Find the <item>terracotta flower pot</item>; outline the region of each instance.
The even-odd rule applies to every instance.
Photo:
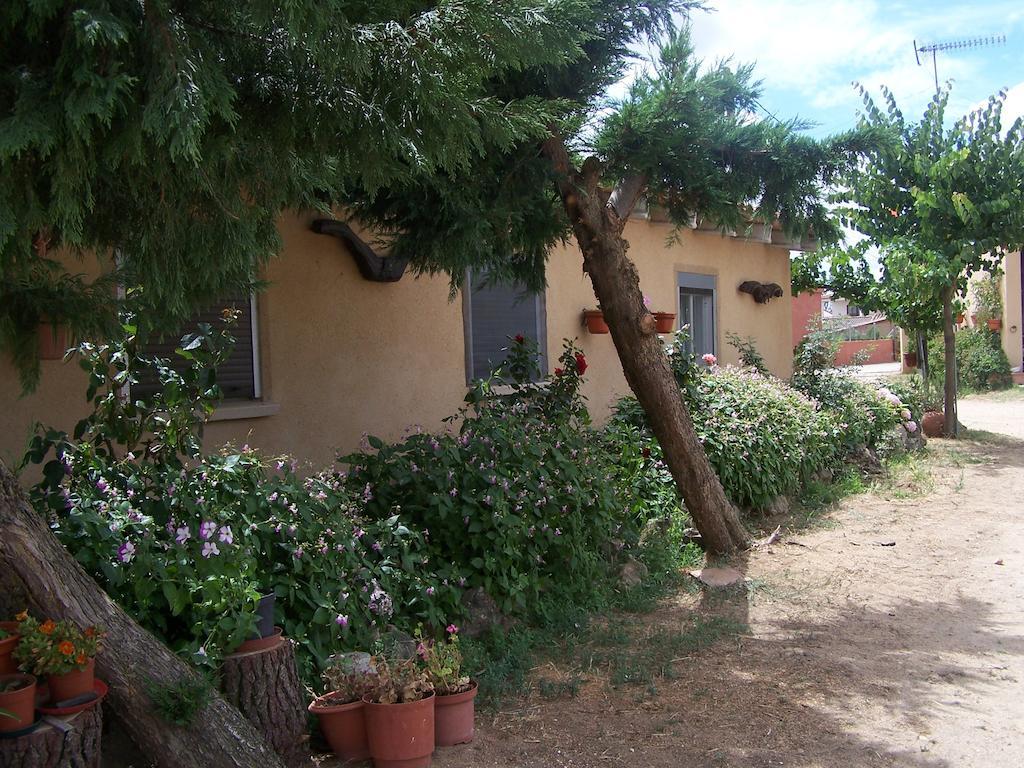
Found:
[[[48,675],[47,682],[50,694],[50,703],[56,703],[74,698],[80,695],[93,691],[94,683],[95,659],[89,659],[84,668],[59,675]]]
[[[653,312],[656,323],[656,331],[660,334],[667,334],[674,332],[675,319],[676,315],[674,313],[660,312]]]
[[[944,413],[936,411],[929,411],[924,413],[921,426],[924,433],[927,437],[932,438],[942,437],[944,434]]]
[[[321,730],[331,749],[338,756],[349,761],[360,761],[368,759],[370,755],[367,738],[364,703],[360,701],[337,705],[329,702],[331,693],[312,701],[307,710],[318,717]]]
[[[992,318],[987,321],[987,325],[989,329],[993,331],[997,331],[1001,329],[1002,325],[1001,319],[997,318]]]
[[[603,312],[600,310],[585,310],[583,314],[589,333],[594,334],[609,334],[609,329],[603,318]]]
[[[36,688],[36,679],[33,675],[22,674],[0,675],[0,685],[20,680],[22,687],[12,691],[0,691],[0,709],[5,710],[13,715],[12,717],[0,715],[0,732],[9,732],[18,731],[26,728],[34,722]]]
[[[283,629],[276,625],[272,634],[267,636],[244,641],[232,654],[250,653],[267,650],[275,647],[283,640]]]
[[[963,324],[965,320],[965,316],[963,313],[959,313],[956,318],[956,322],[959,326]]]
[[[40,358],[44,360],[62,360],[66,351],[69,347],[67,327],[62,325],[55,326],[48,322],[41,322],[38,328],[38,348]]]
[[[904,366],[908,368],[918,368],[918,356],[916,352],[911,352],[909,353],[904,353],[903,358]]]
[[[364,709],[369,750],[376,768],[426,768],[430,763],[435,744],[434,738],[435,730],[434,712],[436,695],[432,694],[425,698],[414,702],[395,704],[379,704],[366,701]]]
[[[0,622],[0,628],[10,635],[0,641],[0,675],[12,674],[17,672],[17,664],[13,658],[13,652],[17,645],[20,639],[17,633],[18,627],[18,622]]]
[[[477,683],[472,681],[470,690],[457,694],[436,696],[435,709],[435,742],[437,746],[451,746],[470,742],[473,738],[474,730],[475,699],[478,689]]]

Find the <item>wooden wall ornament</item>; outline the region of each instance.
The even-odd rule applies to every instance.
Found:
[[[778,283],[763,283],[752,280],[747,280],[739,285],[738,290],[751,295],[756,303],[761,304],[768,304],[772,298],[779,298],[783,296],[783,289]]]
[[[395,282],[401,279],[410,259],[379,255],[344,222],[330,219],[318,219],[313,221],[311,228],[316,233],[334,236],[343,241],[352,255],[363,278],[375,282]]]

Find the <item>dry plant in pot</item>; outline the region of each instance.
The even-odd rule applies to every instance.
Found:
[[[424,641],[417,632],[419,640],[418,652],[423,660],[436,694],[435,709],[435,741],[437,746],[451,746],[470,742],[474,734],[475,699],[478,688],[477,683],[463,673],[457,626],[451,624],[446,629],[446,637],[438,641]]]
[[[391,658],[384,656],[375,656],[372,663],[377,673],[372,690],[364,696],[367,737],[370,752],[376,768],[424,768],[430,764],[434,746],[434,690],[426,670],[418,658]]]
[[[372,670],[361,669],[350,656],[344,656],[332,662],[322,675],[328,692],[313,701],[307,710],[318,717],[321,730],[331,749],[337,756],[350,761],[366,760],[370,755],[367,739],[363,697],[372,694],[376,689],[376,673]]]
[[[0,733],[11,733],[23,730],[31,726],[34,721],[36,685],[36,677],[26,674],[0,675]]]
[[[20,664],[21,669],[38,677],[46,676],[49,689],[49,702],[56,705],[94,691],[94,675],[95,657],[100,650],[103,633],[96,627],[79,628],[71,622],[47,620],[41,622],[24,612],[17,616],[20,639],[13,656]]]

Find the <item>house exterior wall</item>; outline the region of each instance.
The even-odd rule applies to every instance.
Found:
[[[444,277],[404,277],[396,283],[374,283],[362,279],[350,254],[336,238],[315,234],[309,228],[314,214],[286,214],[278,224],[285,247],[267,268],[268,289],[258,297],[257,310],[263,404],[224,405],[206,429],[205,440],[210,450],[227,442],[252,444],[269,454],[289,453],[320,466],[357,447],[366,432],[391,441],[415,424],[432,431],[459,408],[467,391],[463,302],[449,299],[449,283]],[[710,232],[682,230],[677,241],[669,246],[670,224],[631,219],[624,232],[652,310],[678,313],[678,272],[715,276],[717,293],[716,353],[724,364],[739,361],[726,339],[728,331],[752,338],[774,373],[787,378],[791,372],[791,310],[789,253],[785,249]],[[615,399],[628,391],[610,335],[590,335],[581,324],[582,309],[597,307],[578,249],[573,243],[555,249],[549,258],[546,303],[548,356],[554,369],[564,338],[576,339],[590,363],[583,388],[596,421],[605,420]],[[86,411],[84,377],[74,363],[44,362],[43,380],[38,392],[19,400],[17,378],[7,361],[0,361],[0,395],[15,406],[0,413],[0,455],[9,461],[19,457],[34,421],[69,430]],[[779,283],[784,296],[761,306],[736,289],[742,281],[751,280]]]
[[[1009,253],[1004,259],[1003,268],[1004,277],[1002,289],[1003,307],[1003,324],[1001,335],[1003,348],[1009,360],[1012,371],[1020,371],[1024,362],[1024,343],[1021,336],[1024,331],[1024,317],[1022,317],[1022,287],[1021,252]]]

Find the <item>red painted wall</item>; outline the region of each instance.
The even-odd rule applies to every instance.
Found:
[[[850,365],[853,357],[863,350],[868,350],[868,356],[859,364],[874,364],[894,362],[897,358],[896,340],[892,339],[849,341],[841,342],[839,351],[836,358],[836,366],[845,366]]]
[[[806,334],[810,321],[821,314],[822,291],[819,289],[812,292],[804,292],[792,298],[792,343],[794,348]]]

